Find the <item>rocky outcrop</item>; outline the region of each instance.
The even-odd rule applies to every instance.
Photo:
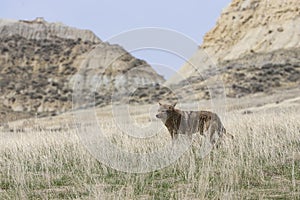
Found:
[[[221,67],[223,62],[240,59],[246,56],[255,56],[259,54],[271,54],[278,50],[285,50],[289,51],[300,47],[300,1],[290,0],[276,0],[272,1],[266,0],[233,0],[231,4],[223,11],[214,28],[205,35],[203,43],[192,57],[189,62],[184,65],[178,72],[182,77],[176,76],[167,81],[170,83],[177,83],[181,81],[183,77],[187,78],[195,74],[195,67],[201,70],[212,68],[215,64]],[[269,60],[270,64],[274,61]],[[194,66],[188,63],[192,63]]]
[[[140,85],[154,85],[162,82],[165,80],[159,75],[144,61],[135,58],[118,45],[113,45],[103,42],[98,38],[92,32],[69,27],[58,23],[49,23],[40,18],[32,21],[19,20],[21,21],[0,20],[0,104],[1,110],[0,117],[0,121],[8,121],[26,117],[55,115],[72,109],[72,99],[74,96],[74,88],[77,90],[76,84],[79,76],[86,77],[81,84],[85,89],[83,95],[93,95],[95,105],[100,106],[107,105],[111,100],[112,96],[116,97],[116,101],[121,101],[123,96],[128,95],[128,92],[135,89]]]
[[[76,76],[71,77],[69,84],[75,88],[73,99],[75,103],[75,107],[81,108],[93,105],[95,103],[97,107],[112,103],[130,103],[132,98],[136,98],[135,102],[143,103],[139,97],[134,94],[142,88],[147,87],[151,88],[156,85],[164,82],[163,77],[159,75],[144,61],[135,58],[118,45],[111,45],[106,43],[102,43],[98,45],[91,51],[87,54],[83,55],[83,58],[79,58],[80,64],[80,69],[76,75]]]
[[[46,21],[42,18],[37,18],[34,20],[14,20],[0,19],[0,34],[1,38],[4,37],[9,37],[17,35],[21,36],[28,40],[33,39],[37,40],[52,39],[54,36],[59,38],[76,40],[79,38],[84,41],[89,41],[95,43],[102,42],[92,31],[87,30],[83,30],[67,26],[61,23],[50,23]]]
[[[300,83],[300,36],[299,32],[300,28],[300,1],[288,0],[283,1],[279,0],[272,1],[266,0],[233,0],[231,4],[223,11],[215,27],[205,35],[203,43],[196,52],[184,66],[178,71],[179,76],[174,76],[166,83],[177,89],[178,94],[192,100],[209,98],[209,92],[207,88],[207,83],[208,79],[213,79],[218,73],[223,82],[226,90],[226,95],[230,97],[239,97],[260,92],[269,93],[275,90],[279,90],[299,87]]]

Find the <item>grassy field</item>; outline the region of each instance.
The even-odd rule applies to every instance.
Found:
[[[19,132],[13,131],[8,132],[3,130],[0,134],[0,199],[300,199],[300,115],[298,111],[291,109],[287,109],[279,111],[242,114],[235,112],[229,112],[223,120],[228,131],[236,137],[233,141],[227,140],[220,148],[213,151],[204,159],[199,158],[199,150],[202,136],[194,135],[192,147],[187,151],[174,163],[162,169],[146,173],[130,173],[122,172],[112,169],[97,161],[83,146],[75,130],[71,126],[65,129],[49,130],[27,130]],[[145,145],[141,139],[133,140],[126,136],[119,133],[117,127],[108,119],[112,116],[104,114],[108,118],[102,120],[102,128],[107,131],[108,136],[123,148],[127,148],[137,151]],[[170,137],[161,123],[157,122],[161,127],[159,135],[155,135],[153,140],[147,141],[148,148],[159,148],[169,142]],[[143,119],[143,114],[139,113],[137,119]]]

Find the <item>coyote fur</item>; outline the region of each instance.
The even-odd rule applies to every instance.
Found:
[[[175,109],[176,103],[172,105],[162,104],[159,101],[159,105],[158,114],[155,116],[160,119],[161,119],[167,128],[173,140],[178,138],[178,134],[185,134],[190,136],[194,133],[198,132],[202,135],[209,138],[210,143],[213,145],[217,142],[217,140],[225,135],[229,136],[233,139],[233,136],[227,133],[220,119],[217,114],[209,111],[182,111],[178,109]]]

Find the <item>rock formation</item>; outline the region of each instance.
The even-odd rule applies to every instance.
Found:
[[[203,43],[198,50],[182,68],[178,72],[182,77],[175,76],[168,80],[168,84],[173,85],[182,86],[186,80],[192,84],[195,89],[200,91],[205,90],[205,84],[200,76],[202,74],[213,74],[208,71],[216,66],[220,69],[219,73],[224,81],[228,96],[236,97],[257,92],[268,92],[275,88],[280,89],[280,88],[295,87],[299,86],[300,76],[300,1],[290,0],[233,0],[231,4],[223,11],[214,28],[205,35]],[[200,94],[201,97],[205,96],[205,92]],[[201,72],[196,72],[197,68]]]
[[[159,75],[144,61],[135,58],[118,45],[113,45],[103,42],[95,35],[90,31],[78,29],[66,26],[60,23],[48,23],[41,18],[31,21],[22,20],[18,21],[10,20],[0,20],[0,95],[1,99],[0,104],[1,111],[0,116],[0,122],[35,116],[43,116],[56,115],[71,109],[75,83],[78,79],[78,75],[84,75],[86,79],[80,84],[85,85],[85,91],[84,95],[93,95],[95,100],[95,104],[99,106],[108,104],[110,102],[112,95],[119,101],[130,92],[134,91],[137,86],[149,84],[154,85],[162,82],[165,80]]]
[[[12,36],[17,35],[21,36],[29,40],[31,39],[38,40],[48,39],[53,39],[53,36],[60,38],[76,40],[80,37],[82,41],[89,41],[93,43],[98,43],[102,41],[91,31],[87,30],[82,30],[67,26],[61,23],[49,23],[42,18],[39,17],[34,20],[14,20],[0,19],[0,33],[1,37],[8,37]]]

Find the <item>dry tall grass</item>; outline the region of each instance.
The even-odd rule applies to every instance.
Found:
[[[263,114],[252,114],[244,115],[232,112],[227,114],[224,124],[228,131],[236,137],[233,141],[227,141],[218,149],[213,151],[206,159],[199,159],[199,148],[201,137],[195,135],[192,147],[178,160],[166,168],[152,172],[139,174],[135,173],[127,173],[114,170],[98,162],[82,145],[74,129],[58,132],[53,131],[7,132],[0,132],[0,199],[128,199],[261,199],[268,198],[273,199],[277,198],[298,199],[300,195],[300,113],[291,110],[279,112],[270,112]],[[160,147],[169,142],[169,134],[162,128],[160,138],[146,143],[152,148]],[[125,149],[127,144],[138,149],[144,145],[138,144],[139,140],[132,140],[126,136],[122,136],[122,144]],[[101,125],[113,134],[115,128],[108,122]]]

